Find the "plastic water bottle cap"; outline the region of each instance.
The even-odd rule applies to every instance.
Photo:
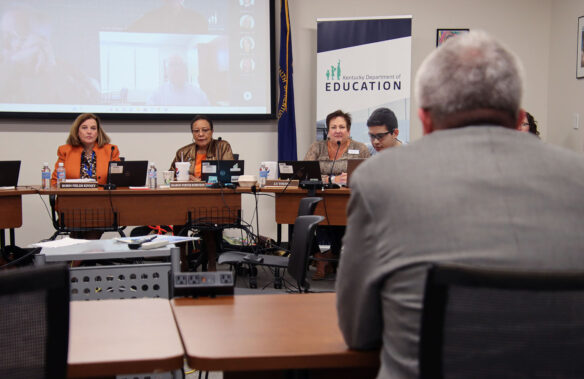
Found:
[[[64,163],[63,162],[59,162],[58,166],[60,167],[64,167]]]

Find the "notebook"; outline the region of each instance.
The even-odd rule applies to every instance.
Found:
[[[18,184],[19,173],[21,164],[21,161],[0,161],[0,187],[16,187]]]
[[[301,181],[321,181],[322,179],[320,170],[320,166],[318,161],[278,161],[279,177],[281,179],[286,179],[293,180],[297,179]]]
[[[202,162],[201,179],[206,182],[214,184],[217,183],[225,185],[226,184],[237,184],[240,175],[244,174],[244,160],[203,160]]]
[[[126,160],[124,161],[113,161],[109,163],[108,170],[109,181],[117,187],[138,187],[145,186],[148,166],[148,161],[130,161]]]
[[[359,165],[365,161],[364,157],[359,159],[349,159],[347,162],[347,187],[350,187],[350,180],[351,176],[354,171]]]

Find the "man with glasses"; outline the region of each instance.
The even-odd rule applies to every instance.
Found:
[[[403,145],[401,141],[397,138],[399,133],[397,119],[393,111],[387,108],[383,107],[375,110],[367,120],[368,132],[371,142],[372,147],[370,150],[371,156],[378,152],[387,148]]]

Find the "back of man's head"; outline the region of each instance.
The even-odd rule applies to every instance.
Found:
[[[398,128],[398,124],[397,119],[393,111],[387,108],[384,107],[375,109],[366,122],[368,127],[377,126],[381,126],[385,125],[388,132],[393,133],[394,130]]]
[[[484,31],[472,31],[471,32],[451,38],[427,57],[420,67],[416,76],[415,89],[418,106],[429,113],[437,128],[444,128],[468,125],[475,123],[487,123],[493,119],[509,127],[518,119],[522,94],[522,67],[516,56]]]

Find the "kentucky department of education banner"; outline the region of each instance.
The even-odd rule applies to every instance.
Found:
[[[379,17],[363,19],[317,19],[317,140],[322,140],[326,133],[325,116],[338,109],[351,113],[352,117],[351,135],[353,139],[371,146],[371,142],[368,137],[366,122],[370,114],[378,107],[387,107],[395,113],[398,120],[400,140],[406,142],[410,141],[411,30],[412,16],[397,16],[395,17]]]

